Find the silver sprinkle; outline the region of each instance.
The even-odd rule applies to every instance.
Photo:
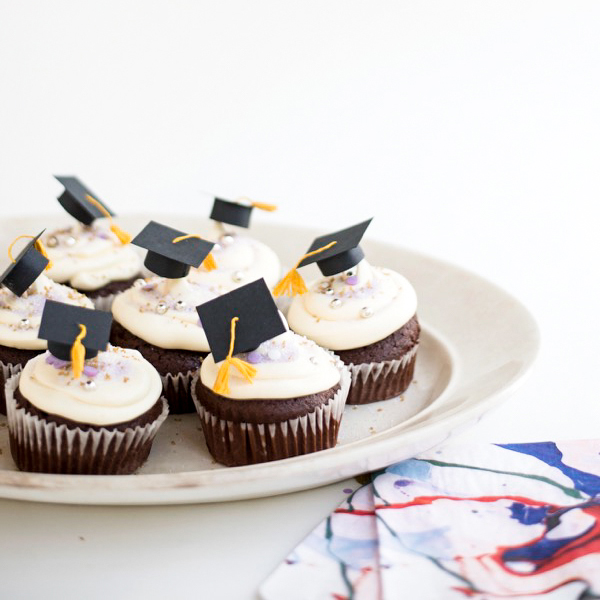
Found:
[[[243,273],[240,271],[235,271],[232,275],[232,280],[237,283],[241,282],[243,279]]]
[[[73,246],[75,245],[77,240],[72,236],[69,236],[65,238],[65,244],[68,246]]]
[[[21,329],[25,329],[29,327],[30,323],[30,322],[28,318],[24,318],[20,320],[19,324],[19,328]]]
[[[334,292],[333,288],[329,287],[328,288],[324,290],[324,292],[326,295],[330,295],[334,294]]]
[[[47,247],[52,247],[52,248],[57,246],[58,244],[58,240],[56,236],[49,236],[46,242]]]
[[[96,384],[95,381],[91,380],[86,380],[83,384],[85,390],[90,391],[95,389],[96,388]]]
[[[185,301],[181,300],[178,300],[175,305],[175,309],[177,310],[181,310],[185,309],[187,305],[186,305]]]
[[[355,269],[351,269],[347,271],[346,270],[345,275],[344,273],[345,277],[350,277],[356,275],[357,270]]]
[[[168,307],[166,303],[161,301],[157,305],[155,309],[157,313],[162,315],[166,313],[168,309]]]
[[[370,307],[366,306],[368,307],[363,307],[360,311],[360,316],[363,318],[368,318],[372,316],[373,315],[373,311]]]
[[[342,302],[339,298],[335,298],[331,300],[330,305],[331,308],[334,309],[340,308],[342,306]]]
[[[219,241],[220,241],[221,245],[225,246],[229,246],[233,244],[234,242],[234,238],[231,234],[226,234],[222,236],[221,237]]]
[[[144,279],[140,278],[139,278],[135,280],[133,285],[137,288],[144,286],[146,282],[145,281]]]

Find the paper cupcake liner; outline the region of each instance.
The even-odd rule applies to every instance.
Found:
[[[194,377],[192,383],[192,392],[193,400],[201,422],[208,449],[215,460],[227,466],[239,466],[283,459],[335,447],[351,380],[349,370],[339,359],[336,365],[341,373],[340,388],[326,404],[319,406],[312,412],[304,416],[290,419],[281,422],[257,424],[220,419],[202,406],[196,395],[196,384],[199,378],[199,372]]]
[[[389,399],[403,393],[409,386],[413,378],[418,346],[417,342],[401,359],[354,365],[356,364],[348,364],[352,378],[352,383],[346,404],[365,404]]]
[[[90,298],[93,303],[96,310],[100,310],[110,312],[115,298],[116,298],[117,294],[111,294],[106,296],[99,296],[95,298]]]
[[[5,415],[7,414],[5,387],[8,380],[14,375],[20,373],[22,369],[22,365],[18,364],[5,363],[0,360],[0,414]]]
[[[162,412],[155,421],[146,425],[120,431],[101,428],[99,431],[68,427],[64,424],[58,425],[30,413],[24,408],[18,406],[13,396],[21,376],[19,372],[6,382],[6,394],[10,447],[13,458],[18,468],[23,471],[69,474],[94,474],[109,475],[131,474],[141,467],[149,455],[154,437],[169,413],[167,403],[162,397]]]
[[[190,371],[183,373],[169,373],[160,376],[163,384],[163,396],[167,401],[169,405],[169,410],[171,414],[184,414],[196,412],[192,396],[192,380],[198,371]]]

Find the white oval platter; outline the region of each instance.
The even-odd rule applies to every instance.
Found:
[[[419,299],[418,312],[423,331],[414,381],[403,397],[364,406],[346,408],[336,448],[309,455],[252,466],[227,468],[215,463],[208,454],[196,415],[170,416],[159,432],[148,462],[138,474],[129,476],[81,476],[26,473],[17,471],[10,454],[6,419],[0,415],[0,497],[35,501],[84,504],[172,504],[236,500],[281,494],[319,486],[378,469],[440,444],[464,427],[476,423],[481,416],[513,392],[533,363],[539,347],[539,333],[535,321],[522,304],[506,292],[482,278],[451,264],[393,245],[366,238],[363,246],[371,263],[389,267],[404,274],[415,286]],[[321,230],[278,225],[253,227],[251,233],[274,248],[289,265]],[[17,235],[65,225],[65,216],[50,217],[10,219],[0,224],[0,248],[5,247]],[[152,218],[183,230],[201,232],[207,223],[203,219],[191,216],[157,215]],[[149,217],[122,217],[119,221],[132,232],[139,230]]]

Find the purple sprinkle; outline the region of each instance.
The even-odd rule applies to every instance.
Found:
[[[351,285],[356,285],[358,282],[358,277],[359,276],[354,275],[346,277],[345,282],[346,284]]]
[[[92,366],[85,366],[83,370],[83,374],[89,377],[94,377],[98,374],[99,370],[96,368]]]
[[[412,483],[410,480],[406,479],[399,479],[394,482],[394,487],[397,488],[405,487],[411,484]]]
[[[51,354],[49,354],[46,358],[46,363],[53,366],[58,369],[62,368],[68,364],[68,361],[66,361],[59,359]]]
[[[343,488],[343,493],[348,494],[352,493],[354,491],[350,488],[345,488],[344,490]]]
[[[100,231],[101,232],[97,232],[97,237],[101,239],[110,239],[110,237],[107,233]]]
[[[247,361],[252,364],[257,364],[261,363],[265,360],[264,359],[263,355],[256,351],[253,351],[247,354]]]

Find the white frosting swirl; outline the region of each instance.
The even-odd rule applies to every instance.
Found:
[[[229,291],[263,277],[270,290],[274,287],[279,279],[281,272],[281,267],[279,259],[273,250],[263,243],[239,232],[232,228],[225,230],[223,226],[215,223],[212,228],[204,237],[216,243],[212,251],[218,268],[210,272],[201,267],[197,269],[191,269],[190,279],[210,285],[217,286]]]
[[[57,283],[49,279],[42,273],[21,297],[17,296],[6,288],[0,288],[0,345],[7,346],[13,348],[31,350],[43,350],[47,348],[47,341],[37,338],[42,314],[46,299],[93,309],[93,303],[89,298],[66,286]]]
[[[158,373],[151,364],[146,361],[138,351],[109,346],[106,352],[100,352],[96,358],[86,361],[85,371],[81,378],[76,380],[72,375],[71,364],[54,358],[48,351],[27,362],[20,377],[19,388],[23,396],[35,406],[43,411],[81,423],[95,425],[117,424],[137,418],[151,408],[162,394],[162,383]]]
[[[237,399],[280,399],[300,397],[325,391],[339,383],[340,379],[340,372],[336,365],[336,358],[312,341],[288,331],[260,345],[255,351],[236,356],[252,364],[258,371],[252,383],[243,378],[234,366],[229,369],[229,389],[228,398]],[[212,390],[221,364],[216,364],[211,353],[202,364],[200,373],[201,383]]]
[[[389,269],[372,267],[364,258],[355,268],[344,274],[322,278],[311,284],[308,292],[293,299],[287,317],[290,327],[297,332],[332,350],[344,350],[362,347],[380,341],[402,327],[415,315],[417,307],[416,292],[408,280],[398,273]]]
[[[131,244],[123,245],[109,228],[110,224],[107,219],[96,219],[90,227],[78,223],[67,228],[50,232],[43,237],[43,242],[53,266],[47,271],[48,277],[60,283],[69,282],[71,286],[81,290],[90,291],[96,290],[114,281],[121,281],[129,279],[140,273],[142,264],[141,258]]]
[[[196,307],[201,304],[216,297],[222,293],[220,289],[185,278],[172,280],[155,276],[145,280],[145,285],[136,285],[115,297],[112,307],[113,316],[119,323],[133,334],[149,343],[162,348],[208,352],[210,347],[205,333],[200,323]]]

